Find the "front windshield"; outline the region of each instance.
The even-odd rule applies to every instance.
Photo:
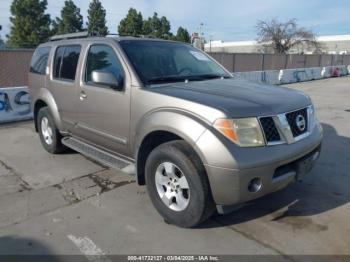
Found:
[[[191,81],[197,81],[225,77],[229,77],[229,75],[217,64],[206,55],[194,47],[181,43],[173,42],[142,40],[121,40],[120,44],[140,77],[142,82],[145,84],[150,84],[176,82],[188,80]]]

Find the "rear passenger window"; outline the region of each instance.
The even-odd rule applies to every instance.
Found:
[[[33,55],[31,62],[30,68],[30,72],[32,73],[44,75],[46,74],[46,69],[50,52],[51,48],[49,47],[39,47],[41,48],[37,48]]]
[[[60,72],[62,61],[62,60],[64,53],[65,47],[59,47],[56,51],[54,62],[54,70],[53,74],[54,78],[60,78]]]
[[[81,47],[77,45],[71,46],[65,46],[59,47],[57,48],[55,57],[54,62],[54,78],[59,79],[66,80],[70,80],[74,81],[75,77],[81,49]]]

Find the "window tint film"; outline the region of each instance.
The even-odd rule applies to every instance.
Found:
[[[49,47],[41,47],[43,48],[38,48],[34,53],[32,59],[30,68],[30,72],[33,73],[44,75],[46,74],[46,69],[48,61],[49,55],[51,48]]]
[[[90,49],[88,55],[86,67],[85,78],[85,82],[92,82],[92,72],[95,70],[99,70],[109,72],[113,74],[118,79],[123,76],[123,72],[122,67],[117,57],[115,51],[111,47],[104,45],[93,45]]]
[[[54,62],[54,66],[53,70],[54,70],[53,74],[54,78],[60,78],[60,72],[62,60],[64,53],[65,47],[59,47],[56,51]]]
[[[75,80],[76,71],[80,53],[81,47],[79,46],[63,46],[57,48],[55,57],[54,62],[54,78],[69,80]]]
[[[70,80],[75,80],[76,71],[80,53],[81,47],[79,46],[67,46],[65,49],[60,74],[60,78]]]

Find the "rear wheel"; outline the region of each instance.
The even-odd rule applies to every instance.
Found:
[[[210,192],[209,183],[203,166],[199,158],[190,146],[184,141],[172,141],[159,146],[152,151],[147,160],[145,172],[146,178],[146,183],[151,200],[157,210],[164,218],[166,222],[182,227],[193,227],[201,223],[210,217],[216,209]]]
[[[49,153],[56,154],[64,152],[66,148],[61,142],[62,136],[56,126],[52,116],[48,108],[49,107],[44,107],[39,110],[37,120],[37,124],[41,143],[43,146]]]

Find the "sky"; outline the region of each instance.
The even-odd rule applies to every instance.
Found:
[[[166,16],[170,21],[174,33],[180,25],[187,28],[190,33],[198,30],[200,24],[204,23],[203,30],[207,39],[229,41],[237,41],[254,40],[256,37],[256,31],[255,26],[258,20],[264,20],[274,18],[284,21],[292,18],[296,18],[300,26],[310,29],[318,35],[331,35],[350,34],[350,0],[334,0],[330,1],[320,0],[248,0],[140,0],[100,0],[107,11],[107,24],[111,33],[117,33],[117,26],[122,18],[126,15],[129,8],[133,7],[142,12],[144,18],[150,16],[156,11],[160,16]],[[0,24],[4,28],[0,31],[0,35],[3,39],[10,30],[10,23],[9,21],[11,0],[0,0]],[[54,18],[60,15],[60,11],[64,3],[64,0],[48,0],[48,7],[47,12]],[[81,8],[81,12],[84,17],[84,25],[87,20],[87,11],[90,0],[74,0],[75,4]]]

